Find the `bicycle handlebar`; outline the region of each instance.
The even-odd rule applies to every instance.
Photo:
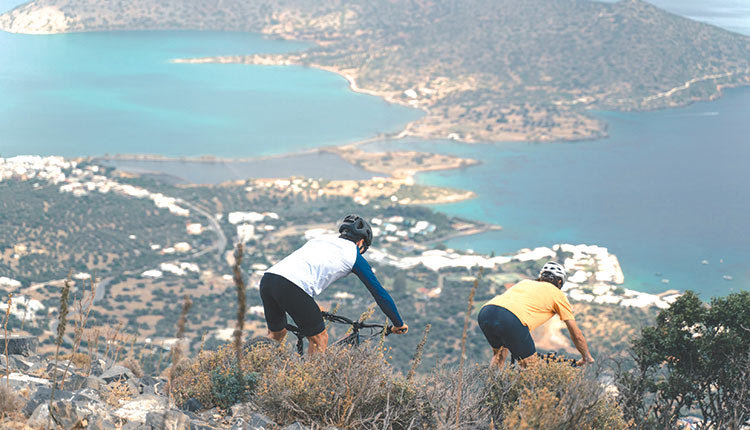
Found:
[[[354,321],[348,318],[323,311],[321,313],[324,319],[334,322],[351,325],[354,329],[370,328],[385,329],[385,334],[386,336],[392,333],[393,326],[388,325],[376,324],[370,324],[358,321]]]

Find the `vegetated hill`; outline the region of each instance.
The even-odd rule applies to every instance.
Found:
[[[318,42],[311,50],[287,57],[287,61],[342,71],[356,78],[358,86],[382,94],[390,100],[426,109],[429,115],[409,126],[408,133],[442,138],[450,134],[466,140],[544,140],[594,137],[603,134],[603,125],[583,114],[587,108],[647,109],[671,106],[717,96],[722,86],[750,84],[750,38],[673,15],[640,0],[628,0],[613,4],[582,0],[450,0],[446,1],[396,0],[375,2],[363,0],[333,0],[163,1],[36,0],[0,17],[0,28],[20,32],[95,31],[117,29],[200,29],[249,31]],[[255,59],[238,58],[231,61],[259,62]]]

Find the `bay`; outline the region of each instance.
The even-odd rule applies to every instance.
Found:
[[[177,64],[170,61],[176,58],[261,53],[278,53],[303,50],[306,44],[268,39],[258,35],[230,32],[150,31],[59,34],[42,36],[0,33],[0,137],[0,155],[5,156],[24,154],[79,156],[114,154],[156,154],[168,156],[200,156],[241,157],[287,153],[329,145],[336,145],[372,137],[380,133],[397,131],[421,115],[419,111],[389,104],[379,98],[351,92],[345,79],[333,73],[302,67],[277,67],[230,64]]]

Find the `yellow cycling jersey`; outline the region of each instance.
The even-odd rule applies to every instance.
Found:
[[[565,294],[551,283],[531,280],[523,280],[510,288],[502,294],[495,297],[482,306],[493,305],[500,306],[509,310],[525,325],[532,330],[543,324],[556,314],[564,321],[574,319],[572,308]]]

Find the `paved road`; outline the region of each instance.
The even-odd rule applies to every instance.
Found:
[[[202,215],[207,219],[209,224],[208,228],[212,230],[217,235],[217,239],[212,246],[198,252],[189,257],[188,259],[193,259],[201,256],[214,250],[216,251],[216,260],[220,261],[228,241],[223,231],[213,215],[191,203],[185,201],[179,198],[178,202],[183,205],[188,207],[189,209]]]
[[[208,229],[212,230],[217,237],[212,245],[183,258],[180,260],[192,260],[211,252],[216,252],[215,260],[220,261],[224,251],[227,245],[228,241],[220,225],[211,214],[189,202],[179,199],[178,202],[194,212],[204,216],[208,221]],[[97,284],[94,299],[94,304],[104,298],[107,285],[115,278],[111,276],[101,279]],[[121,274],[125,275],[134,275],[154,267],[147,266],[138,269],[126,271]]]

